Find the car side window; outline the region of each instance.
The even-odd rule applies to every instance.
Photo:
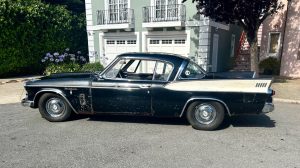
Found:
[[[195,63],[191,61],[190,61],[187,66],[182,72],[180,76],[181,78],[188,79],[199,79],[203,78],[205,74],[203,72],[200,66]]]
[[[154,80],[158,80],[167,81],[172,71],[173,67],[171,64],[163,62],[158,61],[156,65]]]
[[[105,78],[109,79],[118,78],[122,78],[121,70],[127,63],[128,62],[124,59],[120,59],[117,63],[113,65],[113,67],[108,70],[103,76]]]

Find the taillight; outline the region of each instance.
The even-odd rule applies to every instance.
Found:
[[[275,94],[275,91],[273,89],[272,91],[272,96],[276,95]]]

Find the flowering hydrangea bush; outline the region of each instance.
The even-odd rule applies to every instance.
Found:
[[[56,52],[52,54],[51,53],[47,53],[41,60],[41,61],[46,67],[44,73],[46,75],[50,75],[53,73],[76,72],[94,72],[101,71],[103,70],[103,66],[98,62],[94,63],[87,63],[87,60],[80,51],[77,51],[76,54],[69,53],[71,49],[67,48],[64,53],[60,54],[61,53]]]
[[[83,65],[87,63],[87,59],[84,57],[80,51],[77,51],[76,54],[70,53],[70,49],[68,47],[63,53],[55,52],[53,54],[51,53],[46,53],[46,54],[41,60],[41,61],[46,67],[44,73],[45,75],[49,75],[53,73],[73,72],[79,72],[82,66]]]
[[[52,54],[51,53],[47,53],[41,60],[42,63],[47,65],[52,64],[56,64],[73,63],[77,63],[81,65],[86,63],[87,61],[85,57],[84,57],[80,51],[76,51],[78,52],[75,54],[69,53],[70,49],[68,48],[64,50],[66,51],[65,52],[60,54],[59,52],[56,52]]]

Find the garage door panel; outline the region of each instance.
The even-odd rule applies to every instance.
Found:
[[[148,37],[147,40],[147,51],[150,52],[159,52],[172,53],[181,55],[186,56],[188,56],[189,50],[189,48],[186,42],[186,34],[185,36],[169,37],[171,36],[165,37]]]
[[[128,52],[138,52],[139,50],[139,48],[137,42],[136,37],[117,38],[115,37],[106,37],[104,40],[105,43],[104,48],[104,53],[108,63],[112,61],[117,55]]]

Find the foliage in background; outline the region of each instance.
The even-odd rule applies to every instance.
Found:
[[[92,63],[84,64],[81,69],[80,71],[83,72],[99,72],[103,70],[105,68],[98,62],[96,63]]]
[[[81,67],[80,64],[71,62],[70,63],[54,64],[49,64],[46,68],[44,72],[44,75],[50,75],[54,73],[58,73],[75,72],[80,72]]]
[[[85,0],[43,0],[43,2],[55,5],[62,5],[66,6],[66,8],[74,13],[84,13],[85,11]]]
[[[192,0],[192,2],[196,2],[196,6],[199,14],[202,14],[218,22],[233,23],[233,24],[238,23],[244,30],[247,34],[247,40],[250,45],[251,65],[251,70],[257,72],[258,72],[258,56],[257,33],[259,28],[263,21],[269,16],[275,14],[279,10],[283,8],[283,3],[279,0]],[[184,2],[188,0],[183,0]]]
[[[279,75],[280,69],[280,63],[278,59],[276,58],[270,57],[268,58],[263,60],[259,63],[259,67],[263,74],[266,75]]]
[[[42,72],[43,68],[40,63],[40,56],[49,51],[60,51],[67,47],[75,48],[81,50],[83,53],[87,53],[87,43],[85,27],[85,19],[84,14],[79,14],[75,15],[71,12],[67,10],[65,6],[47,4],[42,2],[39,0],[0,0],[0,70],[0,77],[19,75]]]

